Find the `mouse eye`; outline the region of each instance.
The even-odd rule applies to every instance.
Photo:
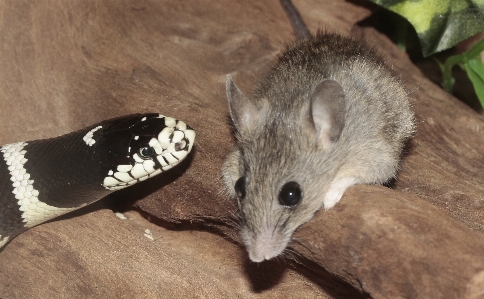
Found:
[[[153,147],[147,146],[143,146],[145,147],[140,148],[139,153],[140,158],[145,159],[145,160],[150,159],[155,155],[155,151]]]
[[[283,185],[280,192],[278,197],[279,201],[280,204],[286,207],[293,207],[297,205],[300,201],[302,197],[302,191],[298,183],[296,182],[291,181]]]
[[[236,182],[234,186],[234,190],[235,190],[237,196],[241,199],[245,198],[246,193],[245,186],[245,177],[240,177]]]

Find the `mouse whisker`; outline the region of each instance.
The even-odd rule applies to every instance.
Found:
[[[298,263],[301,263],[300,257],[301,259],[301,254],[293,249],[291,248],[286,248],[283,252],[282,254],[288,259],[290,259]]]

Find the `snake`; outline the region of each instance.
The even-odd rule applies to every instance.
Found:
[[[123,116],[103,121],[79,130],[58,137],[8,144],[0,147],[0,249],[15,237],[30,228],[62,215],[90,204],[116,191],[153,177],[172,168],[185,159],[192,149],[196,135],[194,130],[184,122],[158,113],[147,113]]]

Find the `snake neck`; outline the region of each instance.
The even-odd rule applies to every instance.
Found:
[[[32,187],[39,192],[38,199],[48,205],[63,208],[79,207],[95,201],[112,192],[101,186],[104,174],[103,164],[106,164],[106,154],[101,147],[87,145],[82,138],[91,128],[82,130],[58,137],[49,139],[26,142],[23,148],[26,161],[23,165],[32,180]]]

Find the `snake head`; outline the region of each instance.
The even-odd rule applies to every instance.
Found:
[[[105,151],[108,159],[101,162],[104,173],[102,184],[105,188],[113,191],[121,189],[159,174],[177,165],[186,157],[193,147],[195,136],[195,132],[192,128],[182,121],[159,114],[141,114],[139,115],[132,115],[106,121],[90,130],[85,136],[85,141],[88,146],[92,146],[94,151],[101,152]]]

